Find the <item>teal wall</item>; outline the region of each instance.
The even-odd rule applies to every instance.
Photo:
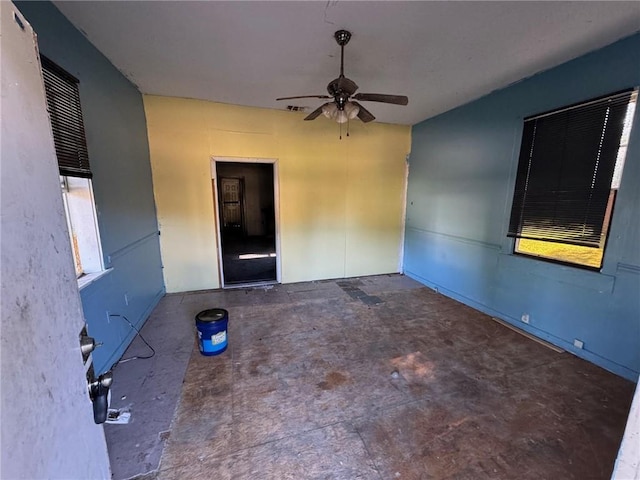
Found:
[[[421,123],[413,127],[408,189],[404,268],[406,274],[445,294],[514,325],[629,379],[637,380],[640,369],[640,107],[636,114],[622,181],[616,204],[602,271],[597,272],[545,262],[513,254],[513,240],[506,238],[524,117],[640,85],[640,33]],[[584,341],[584,349],[578,349],[572,345],[575,338]],[[530,315],[529,326],[519,321],[524,312]]]
[[[91,335],[104,344],[93,353],[95,371],[104,371],[117,361],[136,334],[123,319],[116,317],[108,318],[108,313],[125,315],[139,329],[164,293],[157,224],[153,193],[145,114],[140,92],[49,2],[16,2],[17,6],[36,31],[41,52],[80,80],[80,93],[91,167],[94,175],[93,186],[98,215],[98,221],[105,263],[113,271],[80,291],[85,316]]]

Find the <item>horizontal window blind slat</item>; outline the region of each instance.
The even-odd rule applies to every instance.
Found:
[[[42,55],[41,60],[48,108],[58,164],[61,175],[90,178],[92,174],[90,167],[78,88],[78,80]]]

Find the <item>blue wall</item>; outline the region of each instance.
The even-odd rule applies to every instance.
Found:
[[[640,81],[640,33],[416,125],[413,129],[408,192],[404,269],[406,274],[443,293],[491,315],[495,316],[627,378],[637,380],[640,369],[640,107],[636,114],[622,181],[616,204],[602,271],[596,272],[541,261],[513,254],[513,240],[506,238],[524,117],[639,85]],[[575,338],[584,341],[584,349],[578,349],[572,345]],[[529,326],[519,321],[524,312],[530,315]]]
[[[136,334],[122,318],[108,317],[108,313],[125,315],[139,329],[164,293],[157,224],[152,184],[145,116],[141,94],[50,2],[15,2],[36,31],[41,52],[80,80],[80,93],[91,167],[94,175],[93,186],[105,264],[114,270],[80,291],[85,316],[91,335],[104,345],[96,349],[93,356],[96,373],[104,371],[117,361]]]

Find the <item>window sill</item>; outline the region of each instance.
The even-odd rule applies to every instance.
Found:
[[[109,273],[113,270],[113,268],[109,268],[102,271],[93,273],[86,274],[77,279],[78,285],[79,290],[81,290],[104,276]]]

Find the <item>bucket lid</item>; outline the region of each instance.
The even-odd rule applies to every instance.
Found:
[[[219,321],[226,317],[229,313],[225,310],[220,308],[213,308],[215,309],[210,309],[202,311],[196,315],[196,320],[203,322],[214,322]]]

